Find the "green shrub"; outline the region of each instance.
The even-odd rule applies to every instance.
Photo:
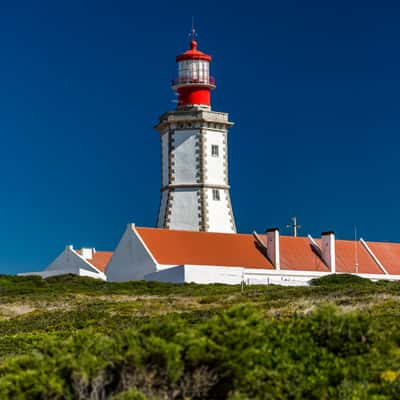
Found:
[[[237,400],[260,399],[397,399],[400,392],[400,353],[399,284],[391,282],[375,283],[351,276],[333,275],[319,279],[313,287],[248,286],[242,295],[239,286],[217,285],[180,285],[145,282],[110,283],[68,275],[44,280],[37,277],[14,277],[0,276],[0,300],[4,304],[27,301],[35,311],[0,321],[0,399],[135,399],[139,400],[174,399],[224,399]],[[174,305],[184,304],[188,298],[189,308]],[[305,308],[296,307],[298,302],[304,302]],[[52,304],[62,304],[52,310]]]
[[[289,321],[277,318],[267,319],[256,308],[249,306],[235,306],[226,311],[218,313],[211,318],[193,325],[179,315],[155,322],[151,320],[143,325],[110,334],[99,333],[94,328],[81,330],[64,340],[49,335],[32,353],[5,359],[0,366],[0,399],[67,399],[84,398],[99,399],[108,397],[132,399],[156,398],[197,399],[311,399],[350,398],[370,398],[397,399],[400,379],[399,320],[392,319],[393,329],[386,332],[384,342],[380,327],[368,314],[352,313],[342,314],[334,306],[323,306],[308,315],[295,315]]]
[[[365,285],[370,286],[375,284],[371,280],[354,275],[350,274],[331,274],[326,276],[310,280],[312,281],[309,283],[313,286],[320,286],[341,285]]]
[[[121,393],[117,395],[112,397],[112,400],[150,400],[149,398],[142,393],[135,389],[131,389],[125,392],[121,392]]]

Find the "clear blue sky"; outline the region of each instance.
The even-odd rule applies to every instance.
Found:
[[[108,250],[114,249],[128,221],[144,226],[154,226],[159,203],[160,167],[159,135],[153,129],[159,115],[175,107],[169,81],[175,74],[175,55],[186,49],[191,16],[195,15],[200,49],[214,55],[212,70],[218,81],[212,100],[214,110],[229,112],[235,124],[229,136],[231,196],[239,232],[261,231],[276,225],[284,232],[291,216],[296,214],[303,228],[300,233],[318,236],[321,231],[333,229],[339,238],[352,238],[354,224],[365,239],[400,241],[399,135],[400,131],[400,6],[397,1],[222,1],[182,2],[150,1],[16,1],[0,5],[0,183],[0,272],[5,273],[42,269],[68,244]]]

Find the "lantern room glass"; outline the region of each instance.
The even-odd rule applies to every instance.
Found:
[[[209,84],[209,62],[204,60],[183,60],[178,63],[178,69],[179,83],[204,83]]]

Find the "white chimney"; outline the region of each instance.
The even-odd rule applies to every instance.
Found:
[[[280,271],[280,244],[279,229],[277,228],[271,228],[266,231],[267,237],[267,254],[269,259],[278,271],[279,269]]]
[[[321,233],[321,249],[322,257],[323,261],[327,264],[332,273],[336,273],[336,268],[335,245],[335,235],[333,231],[329,231]]]
[[[88,260],[92,259],[93,255],[93,250],[95,249],[89,248],[82,248],[81,251],[81,256],[86,259]]]

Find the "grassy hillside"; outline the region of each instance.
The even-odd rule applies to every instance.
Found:
[[[210,285],[179,285],[143,282],[109,283],[73,276],[48,278],[0,276],[0,399],[231,399],[400,399],[400,284],[387,282],[373,283],[359,278],[343,275],[318,279],[311,287],[249,286],[242,292],[240,286]]]

